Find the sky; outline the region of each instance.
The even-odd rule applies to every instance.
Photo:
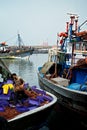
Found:
[[[66,14],[68,13],[77,14],[79,17],[79,25],[84,22],[87,18],[87,0],[0,0],[0,43],[6,41],[8,45],[16,45],[17,43],[17,34],[19,33],[24,44],[25,45],[33,46],[36,45],[45,45],[47,42],[49,46],[50,45],[55,45],[57,40],[57,33],[62,32],[64,32],[66,27],[66,22],[70,20],[70,15]],[[87,26],[85,26],[85,29],[87,29]]]

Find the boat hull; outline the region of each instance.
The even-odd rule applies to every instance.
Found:
[[[71,110],[79,114],[79,115],[87,117],[87,94],[86,92],[82,92],[68,89],[69,88],[64,87],[50,81],[49,79],[41,77],[41,76],[38,72],[38,79],[40,87],[45,90],[52,93],[53,94],[57,96],[57,99],[58,103]]]
[[[5,59],[29,59],[30,55],[34,54],[33,53],[33,49],[31,48],[32,49],[22,50],[17,50],[13,49],[12,51],[7,53],[7,52],[0,53],[0,58]]]
[[[29,60],[30,56],[26,56],[22,57],[23,56],[2,56],[4,57],[1,56],[0,58],[3,59],[16,59],[21,60],[19,59]]]
[[[24,118],[17,119],[13,121],[9,122],[9,126],[11,130],[14,130],[19,129],[23,130],[28,128],[29,129],[33,129],[40,128],[45,122],[47,118],[51,111],[52,107],[48,108],[50,109],[46,109],[33,114],[22,117]]]
[[[49,93],[48,94],[53,97],[53,100],[49,103],[35,109],[31,110],[27,112],[25,112],[21,114],[20,114],[14,118],[10,120],[8,120],[8,123],[10,130],[14,130],[19,129],[23,130],[28,128],[29,129],[33,129],[31,130],[35,129],[34,130],[41,127],[46,121],[47,118],[54,107],[57,101],[56,95],[55,97],[53,94]]]

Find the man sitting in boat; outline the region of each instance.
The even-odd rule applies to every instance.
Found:
[[[37,93],[32,90],[31,89],[29,85],[30,84],[25,84],[25,81],[21,78],[14,74],[11,76],[13,76],[14,86],[15,99],[14,97],[15,103],[19,102],[24,103],[22,102],[23,100],[21,99],[27,99],[29,97],[35,98],[37,95]]]
[[[4,76],[2,72],[2,67],[0,67],[1,68],[0,71],[1,74],[4,79],[3,80],[1,83],[1,88],[3,92],[4,95],[9,95],[10,90],[12,94],[11,94],[9,98],[10,98],[11,102],[13,102],[14,105],[18,103],[18,102],[23,103],[22,101],[25,99],[27,99],[29,97],[34,97],[32,98],[36,97],[37,94],[33,91],[31,90],[29,84],[24,82],[26,81],[23,80],[23,79],[16,75],[16,73],[14,73],[9,76],[7,72],[7,74],[5,73],[4,72]]]

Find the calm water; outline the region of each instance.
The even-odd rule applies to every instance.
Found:
[[[16,60],[13,59],[9,60],[5,59],[4,61],[12,73],[17,73],[17,75],[18,75],[24,79],[24,80],[30,84],[30,86],[34,85],[39,86],[38,83],[38,79],[37,75],[38,67],[43,65],[46,60],[48,59],[48,55],[46,54],[35,54],[31,55],[29,60],[27,59],[21,59],[23,60],[19,59],[14,59]]]
[[[28,82],[30,85],[31,86],[35,85],[39,87],[37,74],[38,68],[38,67],[43,65],[46,60],[47,62],[48,56],[48,54],[34,54],[32,55],[31,55],[29,60],[7,60],[5,59],[4,61],[12,73],[16,73],[26,81],[24,82]],[[67,129],[68,130],[75,129],[73,130],[79,129],[83,130],[85,129],[84,126],[85,125],[87,125],[87,119],[85,124],[84,123],[84,122],[79,120],[78,116],[77,116],[73,113],[68,111],[64,108],[60,106],[57,106],[57,104],[50,114],[47,120],[46,125],[45,125],[41,128],[38,130],[63,130]],[[87,130],[87,127],[86,128]]]

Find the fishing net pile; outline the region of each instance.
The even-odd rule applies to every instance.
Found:
[[[87,68],[87,58],[83,58],[85,59],[79,59],[74,67],[74,68],[78,67],[79,68]]]
[[[18,86],[14,86],[11,81],[12,80],[8,80],[8,81],[3,83],[2,85],[1,83],[0,90],[0,116],[4,117],[6,119],[11,119],[20,114],[24,112],[26,112],[37,108],[44,105],[45,104],[47,104],[52,101],[52,97],[48,95],[45,91],[40,89],[35,86],[29,87],[28,83],[24,83],[20,84],[17,81],[16,85]]]

